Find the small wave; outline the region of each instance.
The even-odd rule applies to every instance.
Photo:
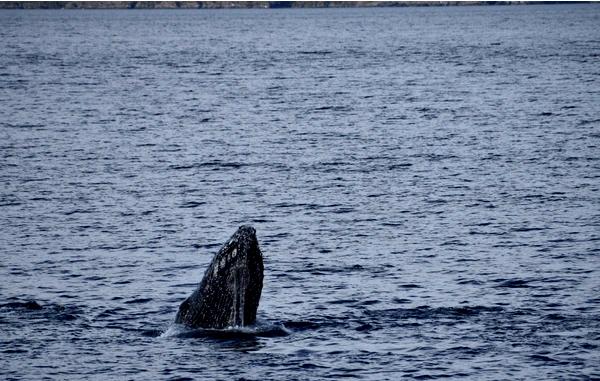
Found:
[[[105,310],[101,312],[96,316],[95,320],[101,319],[105,319],[114,316],[118,316],[121,312],[125,311],[125,308],[121,307],[118,307],[114,308],[110,308]]]
[[[335,305],[338,304],[354,304],[358,302],[358,300],[356,299],[335,299],[330,301],[329,301],[326,303]]]
[[[179,324],[171,324],[166,330],[161,333],[158,337],[163,338],[177,337],[182,333],[188,330],[186,327]]]
[[[230,327],[223,329],[211,329],[199,328],[195,329],[174,323],[157,337],[168,338],[172,337],[181,338],[207,338],[228,340],[233,339],[240,339],[258,337],[273,337],[286,336],[291,333],[282,323],[266,323],[262,322],[253,326],[239,327]]]
[[[410,289],[421,288],[423,287],[415,284],[402,284],[404,285],[397,286],[404,289]]]
[[[143,330],[141,331],[141,335],[147,337],[162,337],[162,335],[167,331],[164,331],[156,329],[146,329],[148,330]]]
[[[482,285],[483,283],[483,282],[478,280],[472,279],[462,279],[458,281],[457,284],[462,285]]]
[[[40,310],[44,308],[35,300],[29,300],[31,301],[19,302],[12,302],[0,305],[0,308],[12,309],[33,310]]]
[[[283,323],[284,327],[287,328],[294,330],[304,330],[315,329],[321,326],[317,323],[308,321],[287,321]]]
[[[414,308],[397,308],[381,310],[372,310],[367,312],[367,315],[379,317],[387,317],[400,320],[401,319],[429,319],[476,316],[485,313],[502,311],[502,308],[498,307],[478,306],[441,307],[418,306]]]
[[[188,164],[180,165],[171,165],[167,168],[174,170],[185,170],[199,168],[210,168],[213,170],[218,170],[227,168],[238,169],[246,166],[250,166],[254,164],[235,162],[225,162],[217,160],[205,162]]]
[[[152,298],[135,298],[137,299],[130,300],[123,302],[126,304],[141,304],[149,302],[153,300]]]
[[[204,205],[207,203],[203,201],[190,201],[185,203],[180,207],[185,208],[195,208],[199,206]]]
[[[321,51],[300,51],[297,53],[304,55],[328,55],[334,53],[331,51],[323,50]]]
[[[75,214],[85,214],[92,213],[95,211],[93,210],[80,209],[76,209],[64,213],[65,216],[69,216]]]
[[[363,323],[354,329],[358,332],[368,332],[376,329],[380,329],[380,327],[376,327],[369,323]]]
[[[24,316],[22,317],[28,316],[34,319],[40,319],[38,318],[62,321],[76,320],[80,316],[81,312],[79,308],[72,306],[65,306],[58,304],[41,304],[34,300],[23,301],[17,300],[16,301],[3,304],[0,304],[0,310],[6,310],[15,312]]]
[[[560,361],[545,355],[535,354],[533,355],[531,355],[530,358],[537,361],[545,363],[560,363]]]
[[[528,283],[528,281],[519,279],[514,279],[510,280],[498,280],[498,281],[502,282],[495,286],[497,288],[527,288],[531,287]]]
[[[541,231],[546,230],[546,228],[534,227],[518,227],[520,228],[515,228],[510,231],[515,232],[524,232]]]
[[[1,351],[1,353],[8,354],[20,354],[27,353],[30,351],[23,349],[16,349],[8,348],[10,349],[5,349]]]

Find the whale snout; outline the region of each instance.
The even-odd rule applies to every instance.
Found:
[[[250,225],[241,225],[238,229],[238,233],[245,236],[255,237],[256,235],[256,230]]]

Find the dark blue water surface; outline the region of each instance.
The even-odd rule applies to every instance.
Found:
[[[600,4],[354,9],[171,11],[0,11],[0,379],[195,379],[308,380],[352,378],[370,380],[425,379],[448,377],[480,380],[600,378]],[[191,293],[218,247],[243,223],[255,225],[265,258],[265,280],[257,327],[223,332],[189,332],[172,325],[179,303]]]

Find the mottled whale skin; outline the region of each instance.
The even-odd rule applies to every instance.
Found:
[[[239,228],[214,257],[197,289],[180,305],[175,322],[194,328],[203,328],[222,329],[228,327],[252,325],[255,321],[258,305],[262,290],[264,269],[263,260],[254,228],[248,225],[244,225]]]

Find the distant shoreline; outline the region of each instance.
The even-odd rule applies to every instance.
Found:
[[[340,8],[363,7],[383,7],[450,6],[499,5],[559,4],[592,3],[591,1],[577,1],[573,2],[565,1],[480,1],[473,2],[459,1],[362,1],[355,2],[343,1],[336,2],[332,1],[310,1],[306,2],[296,1],[260,1],[256,2],[234,1],[229,2],[205,1],[184,1],[180,2],[172,1],[157,2],[141,1],[119,1],[115,2],[103,1],[69,1],[65,2],[51,1],[32,1],[14,2],[0,1],[0,9],[244,9],[251,8],[266,9],[289,8]]]

